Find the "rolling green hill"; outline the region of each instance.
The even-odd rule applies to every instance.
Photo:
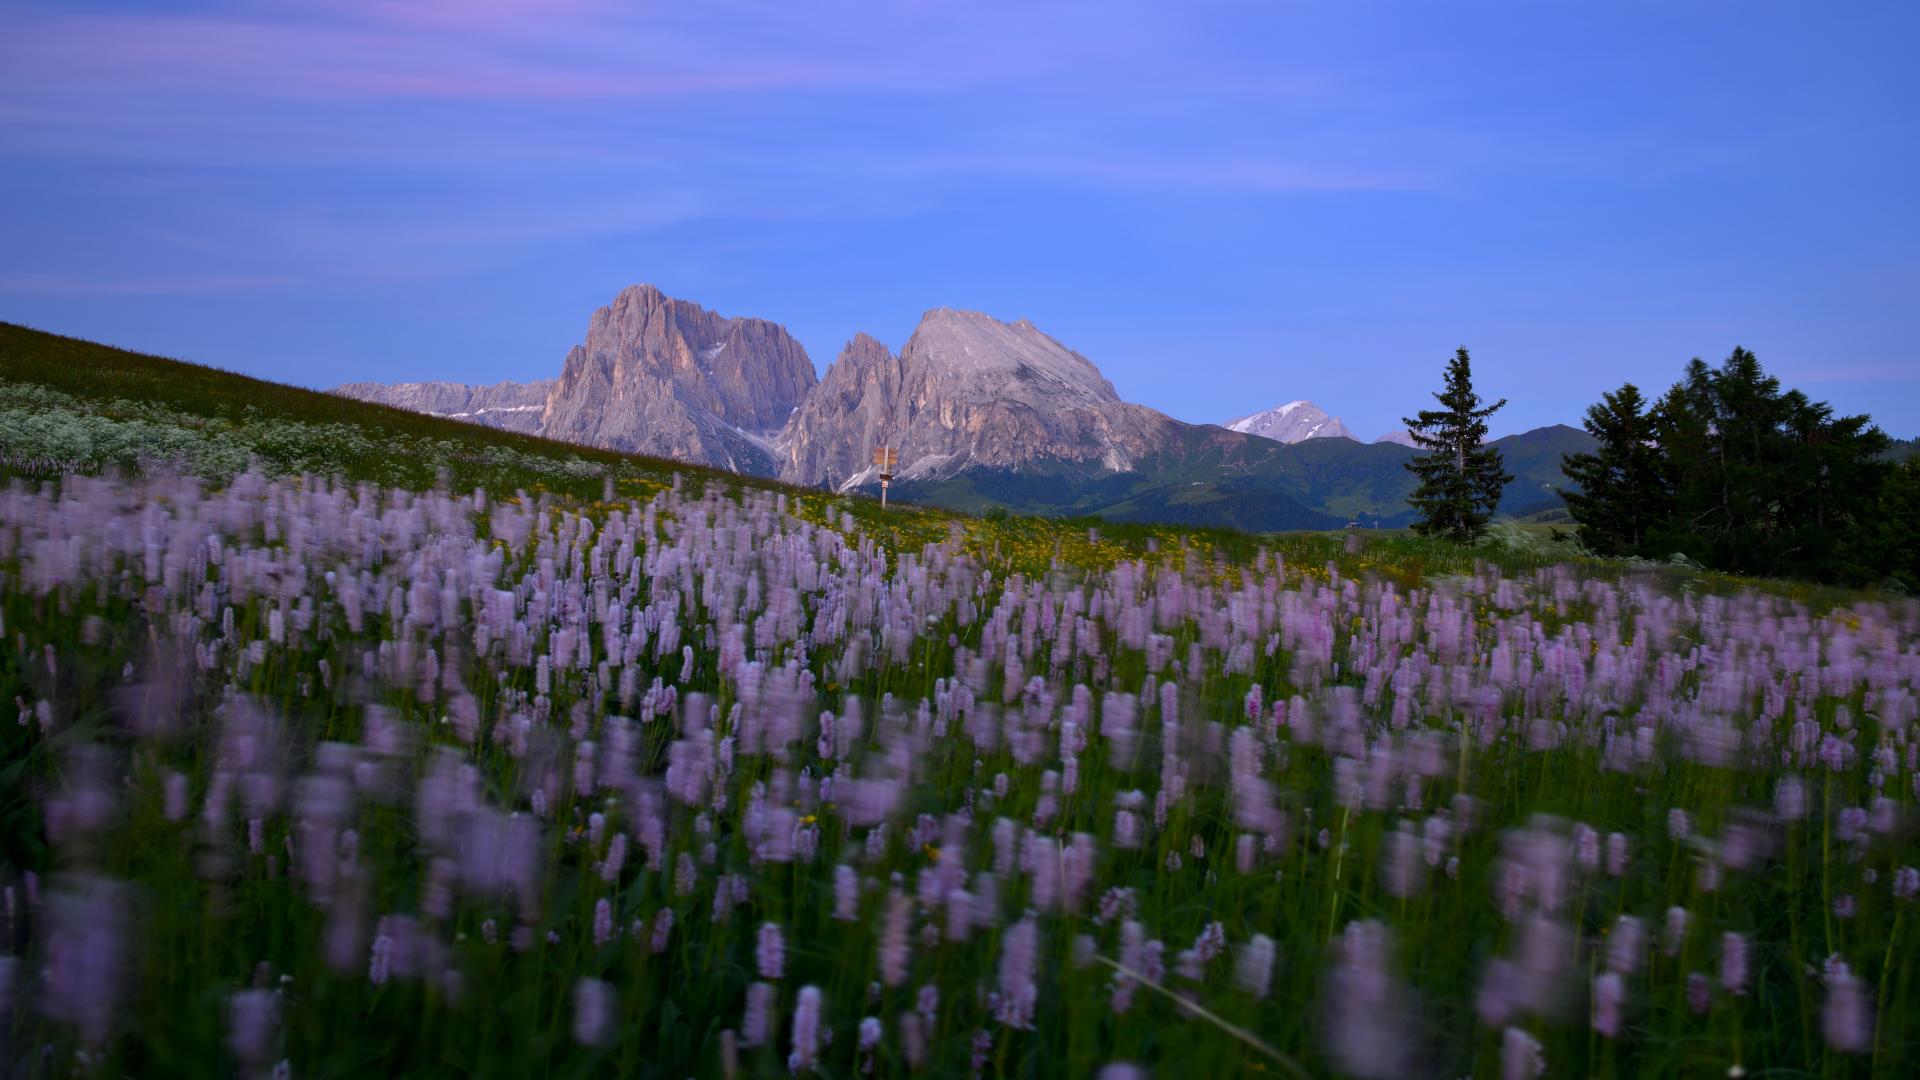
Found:
[[[1325,438],[1290,444],[1242,437],[1216,427],[1192,427],[1180,447],[1125,473],[1108,473],[1064,463],[1017,471],[973,469],[947,480],[901,484],[900,498],[977,512],[996,505],[1021,513],[1068,516],[1097,515],[1109,520],[1218,525],[1257,531],[1337,528],[1352,522],[1387,528],[1408,525],[1413,518],[1405,500],[1416,484],[1405,465],[1418,451],[1395,443],[1363,444],[1346,438]],[[1517,518],[1541,517],[1563,506],[1555,488],[1567,483],[1560,471],[1560,456],[1592,447],[1593,438],[1578,429],[1557,425],[1495,440],[1515,478],[1506,491],[1498,511]]]

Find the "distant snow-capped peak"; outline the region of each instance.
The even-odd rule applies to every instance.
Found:
[[[1230,421],[1224,425],[1230,430],[1287,443],[1294,443],[1321,437],[1356,438],[1339,418],[1330,415],[1309,401],[1295,400],[1264,411]]]

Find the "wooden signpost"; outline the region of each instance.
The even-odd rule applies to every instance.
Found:
[[[898,454],[895,448],[883,446],[876,448],[873,452],[872,463],[880,468],[879,474],[882,486],[882,504],[883,510],[887,503],[887,494],[890,482],[894,475],[893,470],[897,464]]]

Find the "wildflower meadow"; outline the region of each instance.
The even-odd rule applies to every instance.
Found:
[[[1388,544],[1053,527],[851,509],[823,494],[673,482],[582,497],[438,486],[426,491],[249,470],[216,482],[160,474],[16,480],[0,496],[0,680],[15,709],[0,727],[0,1055],[6,1076],[1355,1076],[1910,1076],[1920,1072],[1919,602],[1805,593],[1624,563],[1494,559],[1421,569]]]

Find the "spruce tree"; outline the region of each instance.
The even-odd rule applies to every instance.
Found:
[[[1640,554],[1651,531],[1664,523],[1672,503],[1661,450],[1653,438],[1653,419],[1639,388],[1628,382],[1616,391],[1603,394],[1603,401],[1588,408],[1582,425],[1599,443],[1593,451],[1562,456],[1562,471],[1577,486],[1559,491],[1579,529],[1580,540],[1589,550],[1606,555]]]
[[[1406,467],[1419,478],[1419,486],[1408,500],[1420,516],[1412,528],[1422,535],[1437,536],[1468,544],[1482,536],[1504,489],[1513,477],[1505,472],[1499,450],[1483,444],[1487,433],[1486,418],[1506,404],[1505,398],[1485,408],[1472,386],[1468,349],[1458,348],[1446,371],[1444,389],[1433,396],[1444,408],[1421,411],[1417,417],[1402,419],[1416,445],[1428,452],[1408,462]]]

